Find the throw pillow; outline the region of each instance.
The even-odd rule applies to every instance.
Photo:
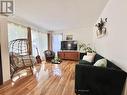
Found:
[[[88,55],[84,55],[83,58],[83,60],[90,62],[90,63],[93,62],[94,58],[94,56]]]
[[[103,59],[98,60],[94,65],[94,66],[103,67],[107,67],[107,60],[103,58]]]
[[[87,55],[90,55],[95,57],[96,53],[95,52],[89,53],[91,52],[87,52]]]

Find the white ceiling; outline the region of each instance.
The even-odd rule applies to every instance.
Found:
[[[109,0],[15,0],[15,7],[16,5],[15,11],[15,15],[37,25],[47,29],[49,30],[53,30],[55,31],[60,30],[64,30],[68,29],[77,28],[87,27],[94,24],[98,18],[105,6],[108,1]]]

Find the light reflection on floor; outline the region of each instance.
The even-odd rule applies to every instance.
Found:
[[[17,73],[16,73],[12,79],[13,83],[14,82],[22,77],[24,77],[28,75],[27,70],[23,70],[21,71]]]
[[[53,70],[53,75],[60,76],[61,76],[61,71],[60,66],[57,65],[59,64],[55,64]]]
[[[38,64],[34,66],[33,71],[33,72],[35,76],[38,81],[42,79],[42,77],[44,81],[45,80],[52,76],[56,76],[61,77],[62,75],[61,69],[61,65],[59,64],[60,65],[57,64],[47,63],[44,61],[43,60],[42,64]],[[16,81],[22,79],[22,78],[27,76],[30,75],[31,71],[30,73],[30,70],[23,70],[15,74],[13,78],[12,79],[12,87],[14,85]]]
[[[28,76],[28,74],[27,70],[23,70],[18,72],[17,72],[12,79],[11,85],[14,86],[16,81],[19,80],[24,77]]]
[[[42,64],[35,67],[36,69],[36,75],[35,73],[36,78],[38,81],[42,79],[40,78],[45,78],[43,77],[48,78],[48,71],[45,70],[45,66],[46,62],[42,62]]]

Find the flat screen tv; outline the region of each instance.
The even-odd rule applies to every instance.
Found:
[[[77,50],[77,41],[61,41],[61,50]]]

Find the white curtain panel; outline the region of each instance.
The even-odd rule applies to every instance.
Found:
[[[55,53],[57,57],[57,52],[61,50],[61,42],[63,37],[64,36],[60,33],[56,34],[53,34],[52,38],[54,39],[52,40],[53,46],[53,50]]]
[[[37,49],[38,49],[39,52],[39,54],[43,60],[44,59],[44,51],[48,49],[48,37],[47,37],[47,33],[39,32],[40,31],[34,30],[33,28],[31,34],[32,34],[32,54],[33,54],[33,56],[37,56],[38,54],[37,54]],[[38,48],[36,49],[36,48]]]
[[[8,23],[8,40],[9,42],[16,39],[27,38],[27,36],[28,30],[27,32],[27,27],[16,24],[12,23]]]
[[[27,34],[28,34],[27,27],[20,25],[19,24],[11,23],[11,22],[8,22],[8,44],[11,41],[17,39],[27,38]],[[18,48],[18,44],[17,45],[15,45],[15,48]],[[9,49],[9,52],[11,52],[11,49]],[[17,51],[15,50],[16,53],[18,50]],[[17,46],[17,47],[16,47]]]

